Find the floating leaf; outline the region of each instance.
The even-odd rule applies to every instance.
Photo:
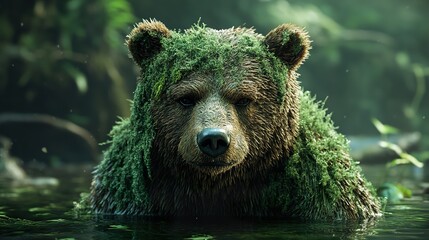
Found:
[[[405,198],[411,198],[412,194],[412,190],[398,183],[394,185],[398,188]]]
[[[56,219],[46,220],[49,222],[64,222],[67,220],[63,219],[59,218],[60,219]]]
[[[107,229],[120,230],[129,230],[128,226],[124,225],[109,225],[109,228]]]
[[[199,234],[197,235],[193,235],[190,237],[184,239],[191,240],[207,240],[214,239],[214,237],[210,235],[202,234],[201,235]]]
[[[48,209],[44,207],[36,207],[28,209],[29,212],[44,212],[48,211]]]
[[[377,195],[382,198],[386,199],[388,202],[393,203],[398,203],[404,197],[403,194],[399,188],[395,185],[391,183],[385,183],[377,189]]]

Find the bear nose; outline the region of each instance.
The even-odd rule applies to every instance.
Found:
[[[226,131],[226,130],[219,128],[204,128],[197,136],[197,142],[199,147],[202,152],[212,157],[216,157],[224,153],[225,153],[228,148],[230,142],[230,138]]]

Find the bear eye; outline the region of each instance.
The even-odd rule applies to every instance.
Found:
[[[194,99],[190,97],[182,97],[177,100],[181,105],[185,107],[189,107],[194,106],[196,102],[195,99]]]
[[[251,99],[247,98],[242,98],[238,100],[235,102],[236,107],[237,106],[247,106],[249,103],[250,105]]]

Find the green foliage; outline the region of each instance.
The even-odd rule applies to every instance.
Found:
[[[21,69],[24,72],[19,80],[22,85],[28,84],[31,75],[33,81],[34,77],[40,74],[46,79],[35,79],[43,82],[47,79],[53,79],[52,74],[65,72],[65,79],[75,80],[77,74],[62,69],[71,67],[70,65],[75,67],[74,71],[78,71],[82,75],[79,65],[76,63],[83,63],[88,61],[86,54],[90,52],[102,50],[108,51],[117,48],[117,44],[124,38],[120,35],[125,25],[134,20],[130,12],[129,6],[125,1],[119,0],[111,1],[101,0],[92,4],[82,0],[74,0],[59,4],[47,3],[39,1],[34,5],[35,13],[37,17],[33,20],[24,21],[19,24],[24,31],[20,35],[18,31],[9,35],[11,39],[14,33],[20,39],[15,43],[11,42],[2,44],[6,54],[2,54],[1,61],[7,61],[17,57],[26,60],[30,63]],[[13,20],[3,19],[3,24],[14,24]],[[88,34],[87,30],[92,30],[98,32],[98,36],[92,34]],[[89,11],[94,11],[99,17],[94,18]],[[87,21],[88,17],[92,17],[92,21]],[[7,68],[2,70],[4,75]],[[42,29],[49,32],[41,32]]]
[[[43,112],[73,120],[82,125],[91,129],[94,134],[99,130],[110,128],[111,122],[116,114],[127,115],[129,110],[128,103],[118,102],[116,98],[127,99],[127,87],[122,75],[118,74],[121,61],[126,60],[126,48],[122,45],[127,25],[134,21],[129,3],[124,0],[116,0],[112,1],[100,0],[90,2],[82,0],[72,0],[70,1],[33,1],[23,5],[18,2],[9,2],[1,8],[0,26],[5,26],[1,30],[2,36],[0,43],[0,64],[5,67],[0,68],[0,94],[9,100],[0,102],[0,110],[6,112]],[[105,92],[111,92],[111,97],[106,97]],[[129,63],[124,69],[130,69]]]
[[[399,158],[393,160],[387,164],[388,169],[389,168],[402,164],[412,164],[419,168],[422,168],[424,164],[418,160],[412,155],[406,152],[398,145],[391,142],[385,141],[380,141],[379,144],[381,147],[389,149],[395,152],[399,157]],[[373,118],[372,121],[374,125],[379,132],[382,136],[384,138],[391,134],[395,134],[399,132],[400,131],[396,128],[392,126],[385,124],[381,122],[377,119]]]

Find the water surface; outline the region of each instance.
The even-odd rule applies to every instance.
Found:
[[[111,217],[78,217],[70,212],[74,201],[79,199],[79,194],[88,190],[91,176],[86,168],[72,171],[54,173],[59,181],[59,185],[47,187],[21,186],[7,187],[1,184],[0,191],[0,239],[7,239],[364,239],[426,239],[429,235],[429,199],[427,195],[421,195],[402,201],[398,204],[392,204],[387,206],[385,215],[376,221],[358,222],[331,221],[327,222],[303,222],[290,220],[246,219],[211,219],[171,220]]]

